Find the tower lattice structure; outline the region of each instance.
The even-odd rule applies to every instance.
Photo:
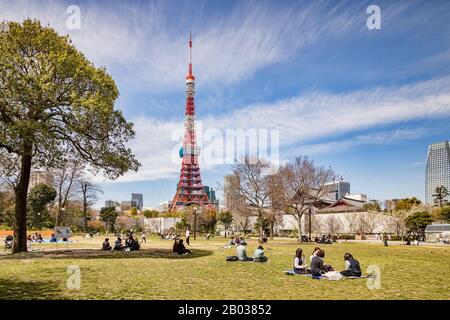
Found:
[[[174,211],[182,209],[190,205],[196,205],[202,208],[211,206],[210,200],[205,192],[201,177],[198,159],[200,153],[200,149],[197,144],[195,130],[195,105],[194,101],[195,93],[195,78],[192,72],[192,39],[190,36],[189,45],[189,65],[188,74],[186,77],[186,97],[185,120],[185,131],[182,148],[180,150],[180,156],[182,160],[180,179],[177,185],[177,191],[169,207],[169,211]]]

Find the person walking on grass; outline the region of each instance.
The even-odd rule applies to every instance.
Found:
[[[142,241],[141,243],[146,243],[146,235],[144,231],[143,231],[141,235]]]
[[[389,246],[388,245],[388,238],[386,234],[383,234],[383,242],[385,247]]]
[[[186,228],[186,234],[185,232],[186,242],[189,247],[190,245],[190,232],[189,228],[190,227]]]

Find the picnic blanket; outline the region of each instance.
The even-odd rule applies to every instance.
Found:
[[[287,275],[297,275],[309,277],[315,279],[324,279],[334,281],[344,279],[364,279],[371,278],[371,275],[362,276],[358,277],[354,276],[346,277],[343,276],[339,277],[334,276],[330,274],[327,277],[327,274],[317,277],[312,277],[312,275],[310,274],[298,274],[293,271],[295,270],[286,270],[283,272]],[[336,274],[336,272],[333,273]]]

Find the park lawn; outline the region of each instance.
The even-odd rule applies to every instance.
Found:
[[[294,240],[274,240],[265,245],[268,263],[239,262],[225,262],[226,256],[235,255],[235,248],[223,249],[225,239],[219,239],[190,241],[194,255],[178,256],[171,253],[172,242],[153,238],[138,252],[103,252],[99,250],[102,239],[98,238],[91,240],[81,239],[76,243],[70,245],[70,252],[61,252],[66,246],[60,246],[58,252],[41,251],[16,255],[0,254],[0,299],[301,299],[450,299],[450,248],[440,247],[391,246],[385,247],[380,244],[366,244],[346,243],[321,246],[325,249],[325,263],[343,269],[343,254],[350,251],[360,262],[364,273],[369,265],[378,265],[381,270],[381,289],[371,289],[367,288],[367,279],[348,279],[339,281],[317,280],[302,276],[287,276],[282,271],[291,269],[295,249],[300,246],[308,257],[315,245],[300,245]],[[79,266],[81,271],[81,290],[70,290],[65,286],[68,278],[67,267],[71,265]],[[258,244],[255,240],[249,240],[248,251],[250,255]],[[46,244],[35,247],[51,249],[54,245]]]

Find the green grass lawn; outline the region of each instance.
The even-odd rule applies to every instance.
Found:
[[[360,262],[364,273],[369,265],[379,265],[381,272],[381,289],[368,289],[366,279],[344,280],[339,281],[317,280],[302,276],[287,276],[282,272],[292,268],[293,255],[299,244],[294,240],[274,240],[265,246],[269,263],[237,262],[225,262],[226,256],[235,255],[235,249],[223,249],[225,239],[191,241],[191,248],[195,254],[187,256],[176,256],[171,253],[172,241],[151,238],[140,252],[103,252],[99,250],[102,238],[81,241],[70,245],[70,252],[61,252],[66,246],[59,246],[59,252],[39,251],[20,255],[0,254],[0,299],[301,299],[450,299],[450,248],[441,247],[383,246],[379,244],[343,244],[323,245],[326,255],[324,261],[339,270],[343,268],[343,254],[350,251]],[[68,290],[65,284],[68,278],[67,267],[71,265],[79,266],[81,271],[81,290]],[[248,253],[252,254],[257,245],[256,240],[249,240]],[[308,257],[314,245],[302,245],[305,253]],[[34,246],[39,249],[53,249],[53,244]]]

